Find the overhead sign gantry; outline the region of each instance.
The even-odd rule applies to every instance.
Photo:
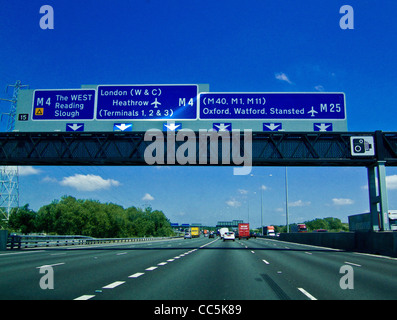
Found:
[[[75,89],[27,90],[21,91],[18,97],[15,133],[0,133],[0,165],[147,165],[151,164],[180,165],[175,159],[182,155],[185,165],[226,165],[242,165],[233,161],[240,158],[241,146],[249,146],[250,166],[367,166],[370,198],[370,207],[374,229],[388,230],[385,166],[397,166],[397,133],[348,133],[345,97],[344,93],[257,93],[209,92],[209,85],[95,85]],[[152,141],[146,139],[146,132],[152,128],[160,139],[155,148],[148,148]],[[157,151],[153,163],[148,163],[145,158],[148,149]],[[246,131],[237,137],[235,129],[248,130],[249,143],[245,143]],[[233,137],[221,134],[213,140],[214,133],[232,132]],[[194,154],[184,157],[185,152],[194,150]],[[207,144],[207,136],[212,141],[215,145]],[[223,150],[214,156],[210,152]],[[175,161],[168,164],[165,159]]]
[[[347,131],[347,119],[345,97],[344,93],[291,93],[209,92],[209,84],[179,84],[171,85],[157,84],[149,85],[139,84],[137,85],[107,85],[83,86],[79,89],[46,89],[21,91],[18,99],[15,131],[24,132],[80,132],[145,131],[149,129],[158,129],[166,131],[176,131],[187,128],[192,130],[209,129],[217,131],[230,131],[234,129],[250,129],[254,131],[273,132],[279,131],[332,132]]]

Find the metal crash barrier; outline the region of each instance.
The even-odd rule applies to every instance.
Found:
[[[19,249],[41,247],[57,247],[62,246],[85,245],[89,245],[111,243],[121,243],[132,242],[151,241],[168,239],[179,238],[181,236],[167,237],[154,237],[132,238],[95,238],[83,236],[46,236],[16,235],[12,235],[12,234],[8,236],[7,248],[12,250],[13,249]]]

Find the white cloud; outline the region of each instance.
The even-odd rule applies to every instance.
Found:
[[[238,189],[238,192],[243,195],[244,195],[248,194],[248,190],[240,189]]]
[[[322,85],[318,85],[314,87],[317,91],[324,92],[325,89],[324,88]]]
[[[392,175],[390,176],[386,176],[386,186],[388,190],[396,190],[397,188],[397,175]],[[361,186],[361,189],[366,190],[368,190],[368,184]],[[376,184],[378,184],[378,180],[379,179],[375,178],[376,182]]]
[[[275,76],[275,78],[281,81],[284,81],[290,84],[292,84],[292,83],[289,79],[287,75],[284,73],[276,73]]]
[[[42,171],[31,166],[7,166],[3,169],[6,173],[10,172],[14,172],[18,169],[19,176],[23,176],[40,174],[41,172]]]
[[[263,191],[268,190],[269,190],[269,187],[265,186],[266,185],[261,185],[261,190],[265,190]]]
[[[113,186],[119,186],[121,182],[111,179],[104,179],[100,176],[89,174],[85,175],[79,174],[75,174],[74,176],[64,177],[62,181],[60,181],[60,185],[71,187],[76,189],[80,191],[92,191],[104,189],[108,189]]]
[[[241,206],[241,202],[238,201],[234,199],[232,199],[227,201],[226,200],[226,204],[231,207],[239,207]]]
[[[31,166],[19,166],[19,174],[20,176],[35,175],[41,173],[41,170],[35,168]]]
[[[147,193],[143,196],[142,200],[146,201],[150,201],[154,200],[154,197],[148,193]]]
[[[386,176],[386,185],[388,189],[393,190],[397,189],[397,175],[392,175],[390,176]]]
[[[332,200],[334,205],[350,205],[354,204],[354,201],[352,199],[344,198],[333,198]]]
[[[306,202],[305,202],[301,200],[297,200],[299,201],[291,202],[287,205],[290,207],[299,207],[308,206],[312,203],[310,201]]]
[[[58,182],[56,178],[52,178],[52,177],[47,176],[43,178],[42,181],[45,182],[51,182],[55,183]]]

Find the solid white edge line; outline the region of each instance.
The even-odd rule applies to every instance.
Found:
[[[116,281],[114,282],[109,284],[101,288],[106,289],[112,289],[120,285],[125,283],[125,281]]]
[[[316,298],[309,293],[304,289],[302,288],[298,288],[299,292],[300,291],[311,300],[317,300]]]
[[[84,295],[82,296],[81,296],[77,298],[73,299],[74,300],[88,300],[96,296],[94,295]]]
[[[347,264],[359,267],[361,267],[363,266],[355,263],[345,261],[344,263]]]
[[[387,256],[372,254],[367,253],[353,252],[354,254],[367,256],[379,258],[384,258],[390,260],[397,260],[397,258]]]
[[[266,241],[275,241],[281,243],[288,244],[292,244],[300,246],[304,246],[316,248],[326,249],[332,251],[344,251],[343,249],[339,249],[322,246],[318,246],[305,244],[293,242],[286,241],[280,240],[268,239],[267,237],[266,239],[262,238],[258,238],[259,240]]]
[[[17,252],[9,253],[0,253],[0,257],[4,256],[15,255],[30,253],[34,253],[45,252],[45,250],[34,250],[32,251]]]
[[[40,266],[35,268],[42,269],[40,268],[52,267],[66,264],[64,263],[55,263],[57,264],[46,265]]]
[[[270,239],[266,238],[267,239],[261,238],[256,238],[263,241],[277,241],[279,242],[293,244],[298,245],[324,249],[332,251],[341,252],[346,251],[343,249],[339,249],[322,246],[309,245],[305,244],[298,243],[279,240]],[[383,255],[381,255],[366,253],[353,251],[353,252],[350,253],[357,255],[361,255],[379,258],[385,258],[383,259],[393,260],[397,261],[397,258]],[[291,249],[289,248],[285,247],[288,249]]]

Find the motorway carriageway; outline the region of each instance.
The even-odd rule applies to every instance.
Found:
[[[218,239],[201,237],[194,239],[174,239],[133,243],[6,251],[0,254],[0,299],[5,300],[9,299],[96,300],[100,299],[159,300],[306,300],[347,299],[397,299],[397,260],[393,258],[356,253],[266,239],[239,240],[224,242]],[[49,266],[53,267],[54,289],[41,289],[40,280],[45,274],[39,272],[41,266]],[[345,273],[340,273],[341,267],[348,265],[353,271],[354,289],[341,289],[340,282]]]

